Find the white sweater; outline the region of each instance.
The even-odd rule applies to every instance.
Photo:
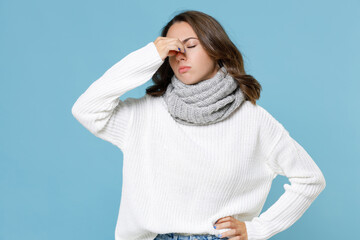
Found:
[[[121,95],[147,82],[163,63],[154,43],[150,42],[145,46],[129,54],[110,68],[79,97],[72,108],[72,114],[83,126],[96,136],[117,146],[123,153],[123,185],[115,235],[115,240],[152,240],[160,233],[210,234],[218,235],[230,229],[214,229],[213,225],[219,218],[230,216],[245,222],[249,240],[267,239],[288,228],[298,220],[325,187],[326,183],[322,172],[306,151],[290,136],[288,131],[273,116],[260,106],[247,101],[224,121],[206,126],[189,126],[178,123],[172,118],[162,97],[153,97],[147,94],[140,98],[128,98],[123,101],[119,99]],[[259,216],[267,197],[273,180],[279,174],[288,177],[291,184],[284,184],[285,192],[273,205]]]

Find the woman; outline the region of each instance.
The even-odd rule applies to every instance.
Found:
[[[298,220],[324,188],[326,184],[323,174],[309,155],[290,135],[282,124],[256,102],[260,95],[261,86],[252,76],[246,74],[240,52],[231,41],[220,24],[209,15],[196,11],[186,11],[175,16],[163,29],[161,36],[139,49],[129,54],[109,69],[80,96],[72,108],[73,115],[82,125],[95,135],[119,147],[124,152],[122,196],[115,233],[115,240],[186,239],[216,239],[247,240],[267,239],[288,228]],[[285,192],[270,208],[259,216],[271,186],[272,181],[278,174],[288,177],[292,185],[284,184]],[[123,94],[145,83],[151,78],[155,84],[147,89],[147,94],[139,99],[129,97],[123,101],[118,98]]]

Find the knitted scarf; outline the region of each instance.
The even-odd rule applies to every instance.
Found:
[[[174,74],[163,96],[163,98],[167,105],[168,111],[177,122],[187,125],[209,125],[224,120],[244,102],[244,95],[236,82],[233,78],[227,71],[225,67],[221,67],[218,71],[212,78],[201,81],[195,84],[186,84],[182,82]]]

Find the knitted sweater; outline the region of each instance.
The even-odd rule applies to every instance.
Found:
[[[208,234],[217,235],[231,229],[214,229],[213,225],[220,217],[231,216],[245,223],[249,240],[267,239],[288,228],[298,220],[325,187],[326,183],[322,172],[303,147],[293,139],[283,125],[260,105],[246,101],[224,121],[205,126],[190,126],[177,123],[168,112],[163,97],[154,97],[146,94],[140,98],[118,99],[121,95],[147,82],[163,63],[154,43],[150,42],[145,46],[129,54],[111,67],[80,96],[72,107],[72,114],[86,129],[96,136],[117,146],[123,153],[123,186],[115,233],[115,240],[152,240],[161,233]],[[287,177],[292,185],[284,184],[285,191],[273,205],[259,216],[270,190],[273,179],[279,174]]]

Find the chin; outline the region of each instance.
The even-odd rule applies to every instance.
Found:
[[[201,81],[199,80],[198,79],[194,81],[192,76],[178,76],[176,75],[177,78],[183,83],[188,85],[192,85],[197,83]]]
[[[180,79],[184,84],[191,85],[198,83],[199,81],[184,80],[182,80]]]
[[[193,83],[186,81],[181,80],[181,82],[187,85],[189,85],[193,84]]]
[[[178,80],[180,80],[182,83],[187,84],[191,84],[191,81],[188,80],[183,78],[184,77],[180,77],[176,76]]]

